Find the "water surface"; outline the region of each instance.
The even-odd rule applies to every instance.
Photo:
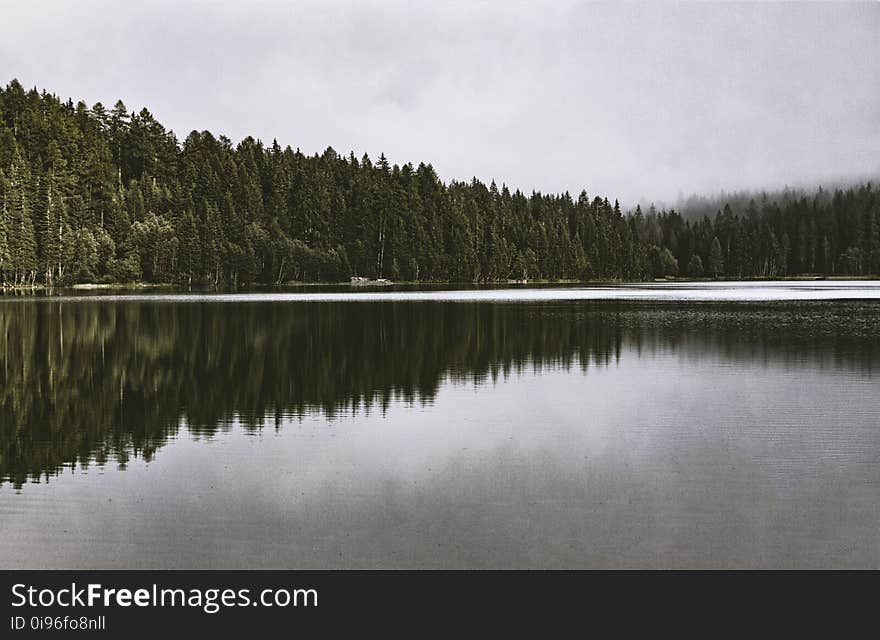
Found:
[[[871,282],[819,282],[478,290],[284,294],[15,297],[0,299],[0,567],[279,567],[880,567],[880,287]]]

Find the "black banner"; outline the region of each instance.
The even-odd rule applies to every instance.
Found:
[[[786,624],[805,621],[804,615],[829,614],[836,597],[854,584],[855,574],[817,574],[789,573],[737,573],[510,571],[10,571],[2,573],[3,613],[1,638],[35,633],[97,633],[113,637],[192,631],[223,634],[262,631],[331,631],[361,627],[365,631],[407,631],[406,621],[418,620],[418,627],[408,629],[414,635],[440,629],[464,631],[475,620],[499,630],[538,624],[547,628],[558,625],[612,623],[620,630],[644,626],[677,627],[693,625],[698,616],[710,615],[735,625],[770,615]],[[870,602],[872,590],[851,590],[846,609],[858,610],[860,601]],[[861,574],[873,583],[877,574]]]

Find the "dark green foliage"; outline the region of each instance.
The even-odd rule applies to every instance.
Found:
[[[147,281],[219,285],[280,284],[291,280],[342,282],[354,275],[418,281],[494,282],[515,279],[636,280],[677,275],[746,278],[812,273],[862,275],[880,272],[880,204],[872,184],[831,193],[820,190],[812,196],[787,191],[747,202],[740,196],[721,206],[714,218],[686,219],[675,210],[624,215],[616,201],[586,195],[523,193],[476,180],[443,184],[430,164],[395,166],[382,154],[374,164],[368,157],[340,156],[331,147],[312,157],[273,142],[270,147],[248,136],[235,147],[228,138],[194,130],[182,143],[145,109],[131,113],[120,100],[110,111],[99,103],[90,108],[12,82],[0,92],[0,276],[4,285]]]
[[[704,272],[702,261],[699,255],[693,254],[688,264],[687,269],[687,276],[694,278],[698,278],[702,276]]]
[[[677,259],[672,254],[668,248],[652,245],[649,249],[649,257],[652,275],[656,278],[662,278],[668,276],[677,276],[679,271]]]
[[[724,262],[722,249],[719,241],[717,237],[715,237],[712,242],[709,254],[709,269],[715,279],[724,274]]]

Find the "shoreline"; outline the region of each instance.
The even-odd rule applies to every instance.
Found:
[[[570,285],[593,286],[651,284],[664,283],[726,283],[765,282],[880,281],[880,275],[844,276],[840,275],[826,276],[806,274],[802,275],[770,278],[721,278],[715,279],[676,277],[660,278],[649,280],[576,280],[572,279],[560,280],[537,279],[525,281],[503,281],[479,283],[448,281],[397,281],[389,284],[393,287],[431,287],[462,286],[486,288],[501,287],[527,288],[533,285]],[[276,290],[294,287],[310,288],[315,287],[350,287],[354,289],[387,289],[389,285],[360,285],[353,288],[349,282],[309,282],[291,281],[278,285],[268,285],[258,284],[239,287],[189,286],[170,283],[81,283],[63,286],[47,286],[43,284],[16,286],[4,285],[0,286],[0,294],[30,293],[51,291],[68,292],[109,292],[114,291],[155,290],[222,291]]]

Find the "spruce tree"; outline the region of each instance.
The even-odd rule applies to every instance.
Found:
[[[709,262],[710,270],[715,279],[724,274],[724,268],[723,255],[720,243],[716,235],[712,241],[709,254]]]
[[[28,192],[29,184],[29,172],[23,159],[17,154],[10,169],[8,184],[8,217],[7,238],[9,246],[10,260],[15,285],[24,285],[33,284],[36,270],[36,243],[31,209]]]

